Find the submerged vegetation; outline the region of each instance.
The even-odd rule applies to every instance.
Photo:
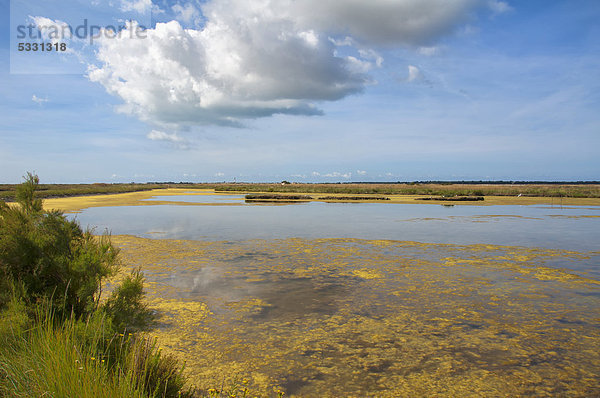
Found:
[[[181,358],[189,358],[185,371],[205,391],[220,383],[235,384],[234,375],[244,375],[254,396],[275,397],[274,385],[294,397],[553,397],[593,397],[600,395],[600,330],[598,320],[600,277],[596,266],[600,256],[561,250],[482,244],[477,245],[433,244],[404,241],[339,238],[250,240],[244,241],[201,241],[150,239],[123,235],[112,238],[121,249],[123,258],[133,266],[143,266],[153,287],[147,297],[153,307],[164,308],[159,321],[170,326],[156,331],[157,338]]]
[[[60,212],[43,210],[41,200],[35,195],[40,182],[37,176],[28,173],[24,183],[16,188],[15,197],[20,206],[10,206],[0,201],[0,396],[31,397],[36,396],[119,397],[183,397],[192,395],[192,391],[186,388],[181,366],[172,357],[163,355],[154,342],[136,332],[146,329],[151,323],[154,315],[144,304],[143,274],[136,269],[114,287],[106,300],[101,299],[102,287],[108,278],[116,276],[119,267],[118,250],[112,244],[108,235],[97,237],[89,230],[82,230],[77,221],[70,221]]]

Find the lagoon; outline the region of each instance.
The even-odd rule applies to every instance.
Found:
[[[148,303],[159,313],[159,326],[152,332],[164,348],[187,362],[187,373],[202,390],[247,378],[250,389],[258,396],[275,396],[272,388],[280,388],[292,397],[507,396],[599,396],[600,362],[600,252],[600,206],[500,206],[363,203],[246,204],[242,195],[201,194],[150,198],[160,205],[91,207],[73,215],[83,224],[110,230],[127,267],[141,267],[147,278]]]
[[[99,231],[107,229],[114,234],[129,234],[144,237],[175,239],[232,240],[292,238],[336,238],[385,239],[448,244],[476,244],[481,243],[585,251],[598,250],[600,242],[600,206],[571,206],[567,207],[542,205],[524,206],[492,206],[366,203],[330,203],[316,202],[292,204],[244,204],[243,195],[181,195],[177,196],[158,196],[151,200],[200,204],[196,206],[179,206],[175,204],[151,206],[96,207],[83,210],[76,218],[84,225],[96,226]]]

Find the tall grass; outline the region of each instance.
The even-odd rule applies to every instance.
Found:
[[[43,210],[42,202],[36,194],[40,178],[28,172],[23,184],[16,188],[15,197],[20,206],[8,206],[0,200],[0,396],[15,397],[155,397],[168,398],[191,397],[192,392],[186,388],[181,366],[170,356],[163,355],[154,341],[150,341],[141,334],[128,332],[146,330],[151,324],[154,313],[144,304],[143,273],[135,270],[114,288],[107,300],[100,302],[102,284],[119,269],[118,250],[112,246],[109,235],[97,238],[89,231],[83,231],[77,222],[68,220],[61,212]]]
[[[105,360],[99,354],[102,345],[100,340],[106,337],[99,333],[90,340],[81,338],[79,329],[73,319],[57,326],[50,315],[34,324],[29,330],[13,330],[13,334],[6,334],[2,336],[0,359],[0,392],[2,396],[13,397],[39,397],[43,396],[66,397],[70,396],[85,397],[144,397],[143,391],[138,390],[130,378],[119,380],[111,374]]]
[[[25,307],[14,302],[3,312],[0,324],[0,396],[15,397],[118,397],[192,397],[191,391],[182,389],[185,382],[181,369],[173,358],[163,355],[154,342],[128,334],[111,334],[110,320],[100,316],[94,316],[85,321],[78,321],[73,317],[65,321],[57,322],[48,308],[38,311],[34,321],[28,322]]]

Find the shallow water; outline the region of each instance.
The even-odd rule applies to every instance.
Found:
[[[187,362],[187,372],[202,390],[230,384],[234,378],[248,379],[248,385],[257,396],[274,396],[273,387],[282,388],[289,397],[395,397],[430,396],[461,397],[548,396],[600,397],[600,250],[600,207],[504,206],[457,206],[315,202],[291,205],[245,204],[241,195],[158,196],[155,200],[196,202],[198,206],[166,205],[90,208],[75,216],[80,222],[111,230],[127,266],[141,266],[146,276],[149,303],[160,313],[159,326],[154,332],[161,345]]]
[[[312,397],[487,396],[595,396],[599,395],[600,361],[599,277],[555,268],[557,264],[583,270],[600,258],[564,251],[482,245],[459,246],[378,240],[338,239],[292,239],[231,242],[171,241],[120,236],[115,238],[128,264],[142,266],[148,278],[151,305],[161,311],[161,328],[155,332],[161,343],[187,361],[189,373],[202,389],[227,384],[235,374],[248,379],[252,390],[265,397],[278,385],[292,396]]]
[[[585,251],[600,250],[600,207],[502,206],[447,206],[423,204],[345,203],[328,203],[316,202],[286,205],[243,204],[241,195],[160,196],[164,200],[214,204],[231,203],[231,207],[220,205],[179,206],[175,205],[103,207],[85,209],[75,217],[83,224],[97,226],[99,231],[109,229],[115,234],[129,234],[147,237],[177,239],[232,240],[292,238],[343,238],[404,240],[430,243],[515,245]]]

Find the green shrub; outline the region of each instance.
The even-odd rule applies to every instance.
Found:
[[[47,396],[62,397],[192,397],[192,392],[183,388],[186,381],[182,374],[182,368],[173,357],[163,355],[156,344],[139,335],[125,332],[141,330],[150,326],[153,316],[143,301],[143,275],[140,270],[135,270],[118,285],[104,304],[99,303],[103,281],[116,273],[118,266],[118,250],[112,246],[109,235],[95,237],[90,230],[83,231],[77,222],[68,220],[60,211],[43,211],[41,200],[35,196],[39,181],[38,177],[28,173],[23,184],[17,190],[18,207],[0,203],[0,396],[31,397]]]
[[[144,292],[143,287],[144,277],[139,269],[134,271],[123,280],[120,285],[116,287],[104,305],[104,309],[111,318],[116,329],[121,332],[130,331],[135,331],[147,328],[153,320],[153,314],[143,302]]]
[[[108,235],[97,239],[89,230],[83,231],[77,222],[68,220],[60,211],[44,211],[40,200],[34,197],[38,181],[38,177],[28,174],[25,181],[17,190],[18,206],[10,206],[0,202],[0,273],[5,285],[12,283],[22,284],[25,292],[23,299],[30,304],[52,297],[55,313],[66,317],[72,312],[78,317],[89,313],[97,307],[99,300],[100,287],[104,279],[116,273],[118,250],[111,245]],[[7,303],[9,298],[6,293],[0,293],[0,308]]]

